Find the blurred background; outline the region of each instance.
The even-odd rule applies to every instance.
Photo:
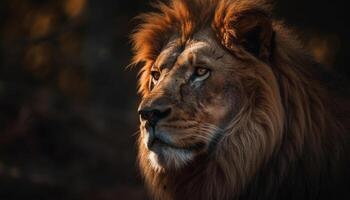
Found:
[[[0,196],[0,200],[27,199],[49,200],[62,199],[68,200],[79,199],[87,200],[138,199],[147,199],[140,175],[137,170],[135,142],[138,128],[137,106],[139,99],[136,93],[137,69],[126,69],[131,57],[129,35],[138,22],[131,19],[141,12],[152,10],[148,0],[0,0],[0,7]],[[350,70],[347,50],[349,46],[349,27],[345,20],[349,17],[344,0],[299,0],[281,1],[276,0],[276,17],[283,20],[298,31],[308,50],[330,70],[334,70],[350,78]]]

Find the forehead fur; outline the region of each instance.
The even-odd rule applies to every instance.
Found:
[[[230,28],[234,19],[238,18],[243,14],[249,12],[256,12],[269,13],[270,5],[266,0],[172,0],[167,3],[159,2],[153,5],[158,11],[140,15],[138,18],[142,21],[132,36],[133,47],[134,51],[133,64],[143,63],[144,65],[140,73],[140,86],[139,91],[144,94],[147,92],[147,78],[149,75],[151,66],[171,37],[175,37],[180,38],[180,46],[185,44],[196,32],[206,28],[211,28],[216,35],[221,44],[225,37],[225,31]],[[232,35],[236,33],[228,33]]]

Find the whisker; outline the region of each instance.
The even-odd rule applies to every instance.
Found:
[[[205,141],[206,142],[218,142],[219,137],[214,136],[221,132],[223,132],[223,130],[215,125],[208,123],[206,123],[202,125],[199,128],[198,133],[200,134],[196,134],[196,137]]]
[[[139,133],[140,135],[140,130],[138,130],[134,132],[131,136],[132,137],[136,137]]]

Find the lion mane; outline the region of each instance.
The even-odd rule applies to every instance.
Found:
[[[309,55],[305,52],[292,31],[286,28],[284,24],[273,19],[270,3],[264,0],[173,0],[168,3],[155,3],[156,11],[151,13],[143,14],[138,17],[142,22],[132,36],[135,54],[133,64],[142,64],[139,83],[139,91],[144,97],[149,91],[150,68],[171,36],[177,34],[184,43],[195,33],[206,28],[210,28],[218,41],[227,51],[238,59],[253,63],[251,55],[267,63],[275,76],[270,76],[259,73],[250,75],[259,81],[242,86],[251,98],[245,100],[234,119],[232,119],[225,137],[218,142],[216,151],[209,157],[197,160],[184,169],[169,173],[156,171],[150,167],[143,144],[139,140],[139,164],[147,186],[154,199],[269,199],[348,199],[350,187],[349,182],[349,131],[350,126],[349,91],[332,72],[326,71]],[[249,38],[257,38],[253,46],[249,42]]]

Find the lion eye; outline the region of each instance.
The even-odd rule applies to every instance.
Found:
[[[206,79],[210,76],[210,72],[212,72],[208,69],[203,67],[197,67],[196,69],[195,67],[194,78],[193,82],[195,82],[202,81]]]
[[[157,81],[159,80],[160,76],[161,75],[159,71],[151,71],[151,75],[154,80]]]
[[[195,70],[195,75],[199,77],[204,76],[208,73],[209,73],[209,69],[201,67],[197,67]]]

